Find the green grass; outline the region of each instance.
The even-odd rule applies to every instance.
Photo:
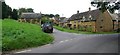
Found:
[[[58,30],[71,33],[84,34],[114,34],[116,32],[92,32],[82,31],[72,30],[65,28],[63,28],[59,26],[54,26],[54,28],[58,29]]]
[[[2,50],[2,20],[0,18],[0,53]]]
[[[2,51],[8,51],[20,49],[26,48],[39,46],[47,44],[53,41],[54,38],[50,35],[41,31],[41,29],[39,25],[32,24],[26,23],[18,22],[14,20],[8,19],[4,19],[6,20],[2,20]]]

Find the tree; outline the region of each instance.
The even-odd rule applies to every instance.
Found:
[[[59,17],[61,15],[57,14],[56,13],[55,17]]]
[[[42,24],[46,22],[50,22],[50,21],[49,17],[45,16],[43,18],[42,16],[41,23]]]
[[[51,18],[55,16],[52,14],[49,15],[50,19]]]
[[[23,12],[27,12],[28,11],[24,8],[21,8],[17,11],[19,12],[19,17]]]
[[[28,8],[26,9],[28,13],[29,12],[35,13],[34,12],[32,8]]]
[[[91,5],[98,8],[100,10],[102,11],[100,12],[106,12],[104,11],[108,10],[112,13],[114,13],[114,11],[119,9],[120,7],[119,3],[120,5],[120,1],[115,0],[113,1],[109,0],[111,1],[102,0],[100,1],[96,0],[92,0],[94,1],[91,1]]]
[[[7,18],[7,6],[5,2],[2,2],[2,19]]]
[[[2,3],[2,19],[7,18],[10,16],[11,18],[12,14],[12,8],[5,4],[7,3],[3,2]]]
[[[13,9],[12,18],[16,20],[18,19],[18,13],[17,9]]]
[[[34,13],[34,9],[30,8],[21,8],[19,10],[18,8],[19,17],[22,13],[31,12],[29,13]]]

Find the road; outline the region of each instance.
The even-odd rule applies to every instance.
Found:
[[[55,40],[52,44],[48,44],[43,46],[29,49],[21,51],[16,52],[14,52],[18,54],[21,53],[118,53],[118,34],[80,34],[70,33],[59,31],[55,29],[54,28],[54,33],[52,34],[53,36],[54,34]]]

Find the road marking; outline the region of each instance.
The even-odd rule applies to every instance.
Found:
[[[60,41],[60,43],[63,43],[65,41]]]
[[[74,39],[69,39],[72,40]]]
[[[23,50],[25,51],[15,52],[17,53],[21,53],[30,51],[32,50]]]
[[[65,40],[66,42],[70,40]]]

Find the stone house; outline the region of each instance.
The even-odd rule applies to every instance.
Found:
[[[26,22],[36,24],[41,24],[41,14],[39,13],[22,13],[19,19],[17,20],[20,22]]]
[[[63,27],[67,27],[68,25],[68,18],[65,18],[59,22],[59,26]]]
[[[99,32],[108,32],[112,31],[116,29],[118,29],[118,24],[119,26],[120,24],[120,23],[119,24],[117,23],[120,22],[120,18],[119,17],[117,14],[112,14],[108,11],[103,12],[105,13],[99,12],[101,11],[97,9],[95,10],[91,10],[89,7],[89,11],[84,12],[80,13],[79,12],[78,10],[77,13],[78,14],[73,14],[69,19],[68,21],[70,25],[71,23],[70,27],[73,29],[76,29],[84,31]],[[116,21],[117,19],[118,21]]]

